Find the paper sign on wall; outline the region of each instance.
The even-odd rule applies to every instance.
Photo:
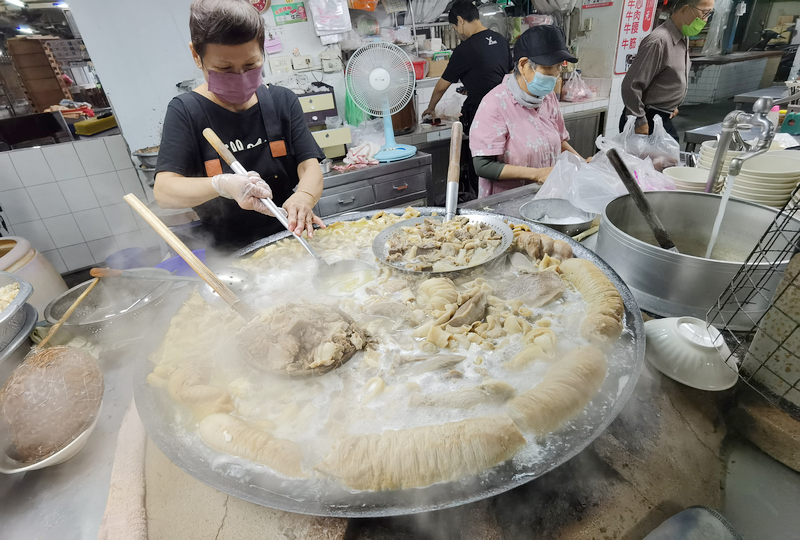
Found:
[[[584,0],[582,7],[584,9],[596,8],[612,6],[614,1],[602,0]]]
[[[288,3],[277,6],[272,5],[272,10],[276,25],[278,26],[302,22],[307,22],[307,17],[304,2],[294,2],[292,3]]]
[[[270,0],[250,0],[251,5],[260,13],[264,12],[270,5]]]
[[[633,58],[637,53],[642,40],[652,31],[656,6],[656,0],[621,0],[624,1],[617,46],[614,74],[621,75],[627,73]]]

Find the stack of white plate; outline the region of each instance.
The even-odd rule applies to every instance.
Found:
[[[687,191],[704,192],[709,174],[709,170],[701,168],[687,167],[670,167],[663,170],[663,173],[673,180],[677,189]],[[724,182],[718,181],[715,187],[715,192],[720,192]]]
[[[783,207],[789,200],[795,188],[800,182],[800,152],[784,151],[771,151],[746,161],[743,165],[740,173],[736,178],[732,191],[732,196],[773,207]]]

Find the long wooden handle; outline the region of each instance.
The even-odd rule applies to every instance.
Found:
[[[104,268],[92,268],[90,271],[90,275],[97,278],[106,277],[116,277],[121,276],[123,271],[118,269]]]
[[[38,344],[38,348],[44,348],[51,338],[72,314],[78,306],[94,288],[101,279],[97,276],[84,290],[62,316],[50,329],[42,341]]]
[[[451,130],[451,138],[447,178],[447,183],[458,183],[460,178],[460,161],[463,133],[463,125],[459,120],[453,123]]]
[[[211,128],[205,128],[202,133],[205,138],[230,167],[237,161],[233,154]]]
[[[243,303],[206,265],[202,263],[180,239],[142,202],[134,194],[128,194],[123,198],[178,254],[217,294],[243,317],[249,321],[254,315],[250,307]]]

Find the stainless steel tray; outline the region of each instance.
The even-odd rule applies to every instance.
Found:
[[[0,351],[2,351],[17,335],[25,323],[26,317],[23,307],[33,292],[33,288],[29,283],[10,273],[6,272],[0,271],[0,288],[15,283],[19,283],[19,291],[15,298],[6,309],[0,312]]]
[[[645,341],[642,317],[632,294],[616,273],[592,252],[565,235],[524,220],[508,218],[516,223],[526,223],[532,230],[566,241],[572,246],[575,256],[591,260],[610,278],[621,294],[625,304],[625,331],[621,339],[629,340],[634,354],[621,365],[612,364],[602,388],[579,419],[550,438],[534,463],[520,464],[510,461],[474,477],[457,482],[435,484],[426,488],[380,492],[351,492],[327,479],[285,480],[264,467],[255,471],[243,468],[243,460],[214,451],[204,444],[195,432],[189,432],[176,424],[175,405],[164,390],[151,387],[144,381],[153,368],[147,357],[162,341],[170,320],[188,294],[188,290],[176,290],[165,302],[165,307],[151,325],[149,333],[141,343],[134,389],[137,408],[149,435],[164,454],[181,469],[209,486],[234,496],[260,505],[296,513],[326,516],[352,517],[389,516],[438,510],[472,502],[499,494],[539,477],[575,456],[603,432],[618,414],[633,392],[644,362]],[[244,257],[273,242],[288,237],[289,233],[280,233],[249,245],[236,253],[237,257]],[[376,211],[348,214],[345,220],[369,219]],[[418,208],[424,216],[443,212],[443,208]],[[464,215],[485,215],[506,219],[501,215],[465,210]],[[392,209],[385,212],[402,213],[403,209]]]
[[[388,227],[379,233],[375,238],[372,245],[372,250],[377,259],[382,263],[408,273],[425,274],[458,272],[486,264],[503,255],[514,240],[513,231],[500,220],[494,217],[479,215],[473,215],[468,217],[471,223],[480,223],[493,229],[501,238],[501,243],[495,250],[490,258],[479,263],[472,264],[450,271],[444,272],[422,271],[407,268],[404,262],[391,262],[387,260],[389,254],[386,246],[388,239],[403,227],[410,227],[423,222],[429,216],[405,220]]]

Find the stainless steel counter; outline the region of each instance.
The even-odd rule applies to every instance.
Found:
[[[416,155],[404,160],[376,165],[344,172],[334,171],[324,176],[324,189],[320,200],[315,208],[315,213],[321,217],[326,218],[347,212],[402,206],[423,201],[433,191],[432,156],[419,150]]]

